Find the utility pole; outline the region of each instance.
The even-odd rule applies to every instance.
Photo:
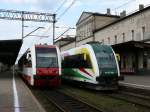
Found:
[[[53,42],[52,42],[54,46],[55,34],[55,28],[56,18],[56,14],[53,14]]]
[[[22,41],[24,37],[24,16],[23,18],[24,12],[22,10],[22,16],[21,14],[22,20]]]

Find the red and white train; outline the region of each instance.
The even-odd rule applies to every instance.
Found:
[[[33,46],[27,50],[27,52],[22,56],[18,62],[19,67],[22,75],[25,80],[30,84],[28,85],[35,86],[44,86],[57,87],[60,85],[61,81],[60,77],[61,75],[61,59],[60,52],[57,46],[53,45],[35,45]]]

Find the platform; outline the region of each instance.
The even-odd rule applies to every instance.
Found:
[[[133,87],[142,89],[146,89],[150,90],[150,75],[138,75],[134,74],[136,75],[124,75],[124,81],[121,81],[119,82],[121,86],[122,85]]]
[[[45,112],[45,111],[35,97],[34,97],[29,89],[24,83],[21,79],[21,78],[15,75],[14,78],[12,72],[9,71],[7,72],[0,73],[0,112]]]

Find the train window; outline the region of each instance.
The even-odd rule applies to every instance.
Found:
[[[100,68],[111,67],[115,67],[116,62],[115,61],[114,54],[104,50],[103,51],[96,53],[96,56],[98,64]]]
[[[36,57],[37,67],[40,68],[45,68],[52,67],[53,68],[58,67],[57,53],[55,48],[37,48],[36,51]]]
[[[67,56],[65,57],[62,63],[62,67],[65,68],[91,68],[91,64],[89,60],[89,56],[86,56],[86,60],[84,54],[76,54],[78,55]]]

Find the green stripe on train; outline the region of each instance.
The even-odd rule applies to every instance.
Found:
[[[79,78],[86,80],[89,79],[87,80],[92,80],[84,76],[78,72],[73,70],[74,69],[68,68],[66,68],[62,70],[63,74],[70,77]]]

